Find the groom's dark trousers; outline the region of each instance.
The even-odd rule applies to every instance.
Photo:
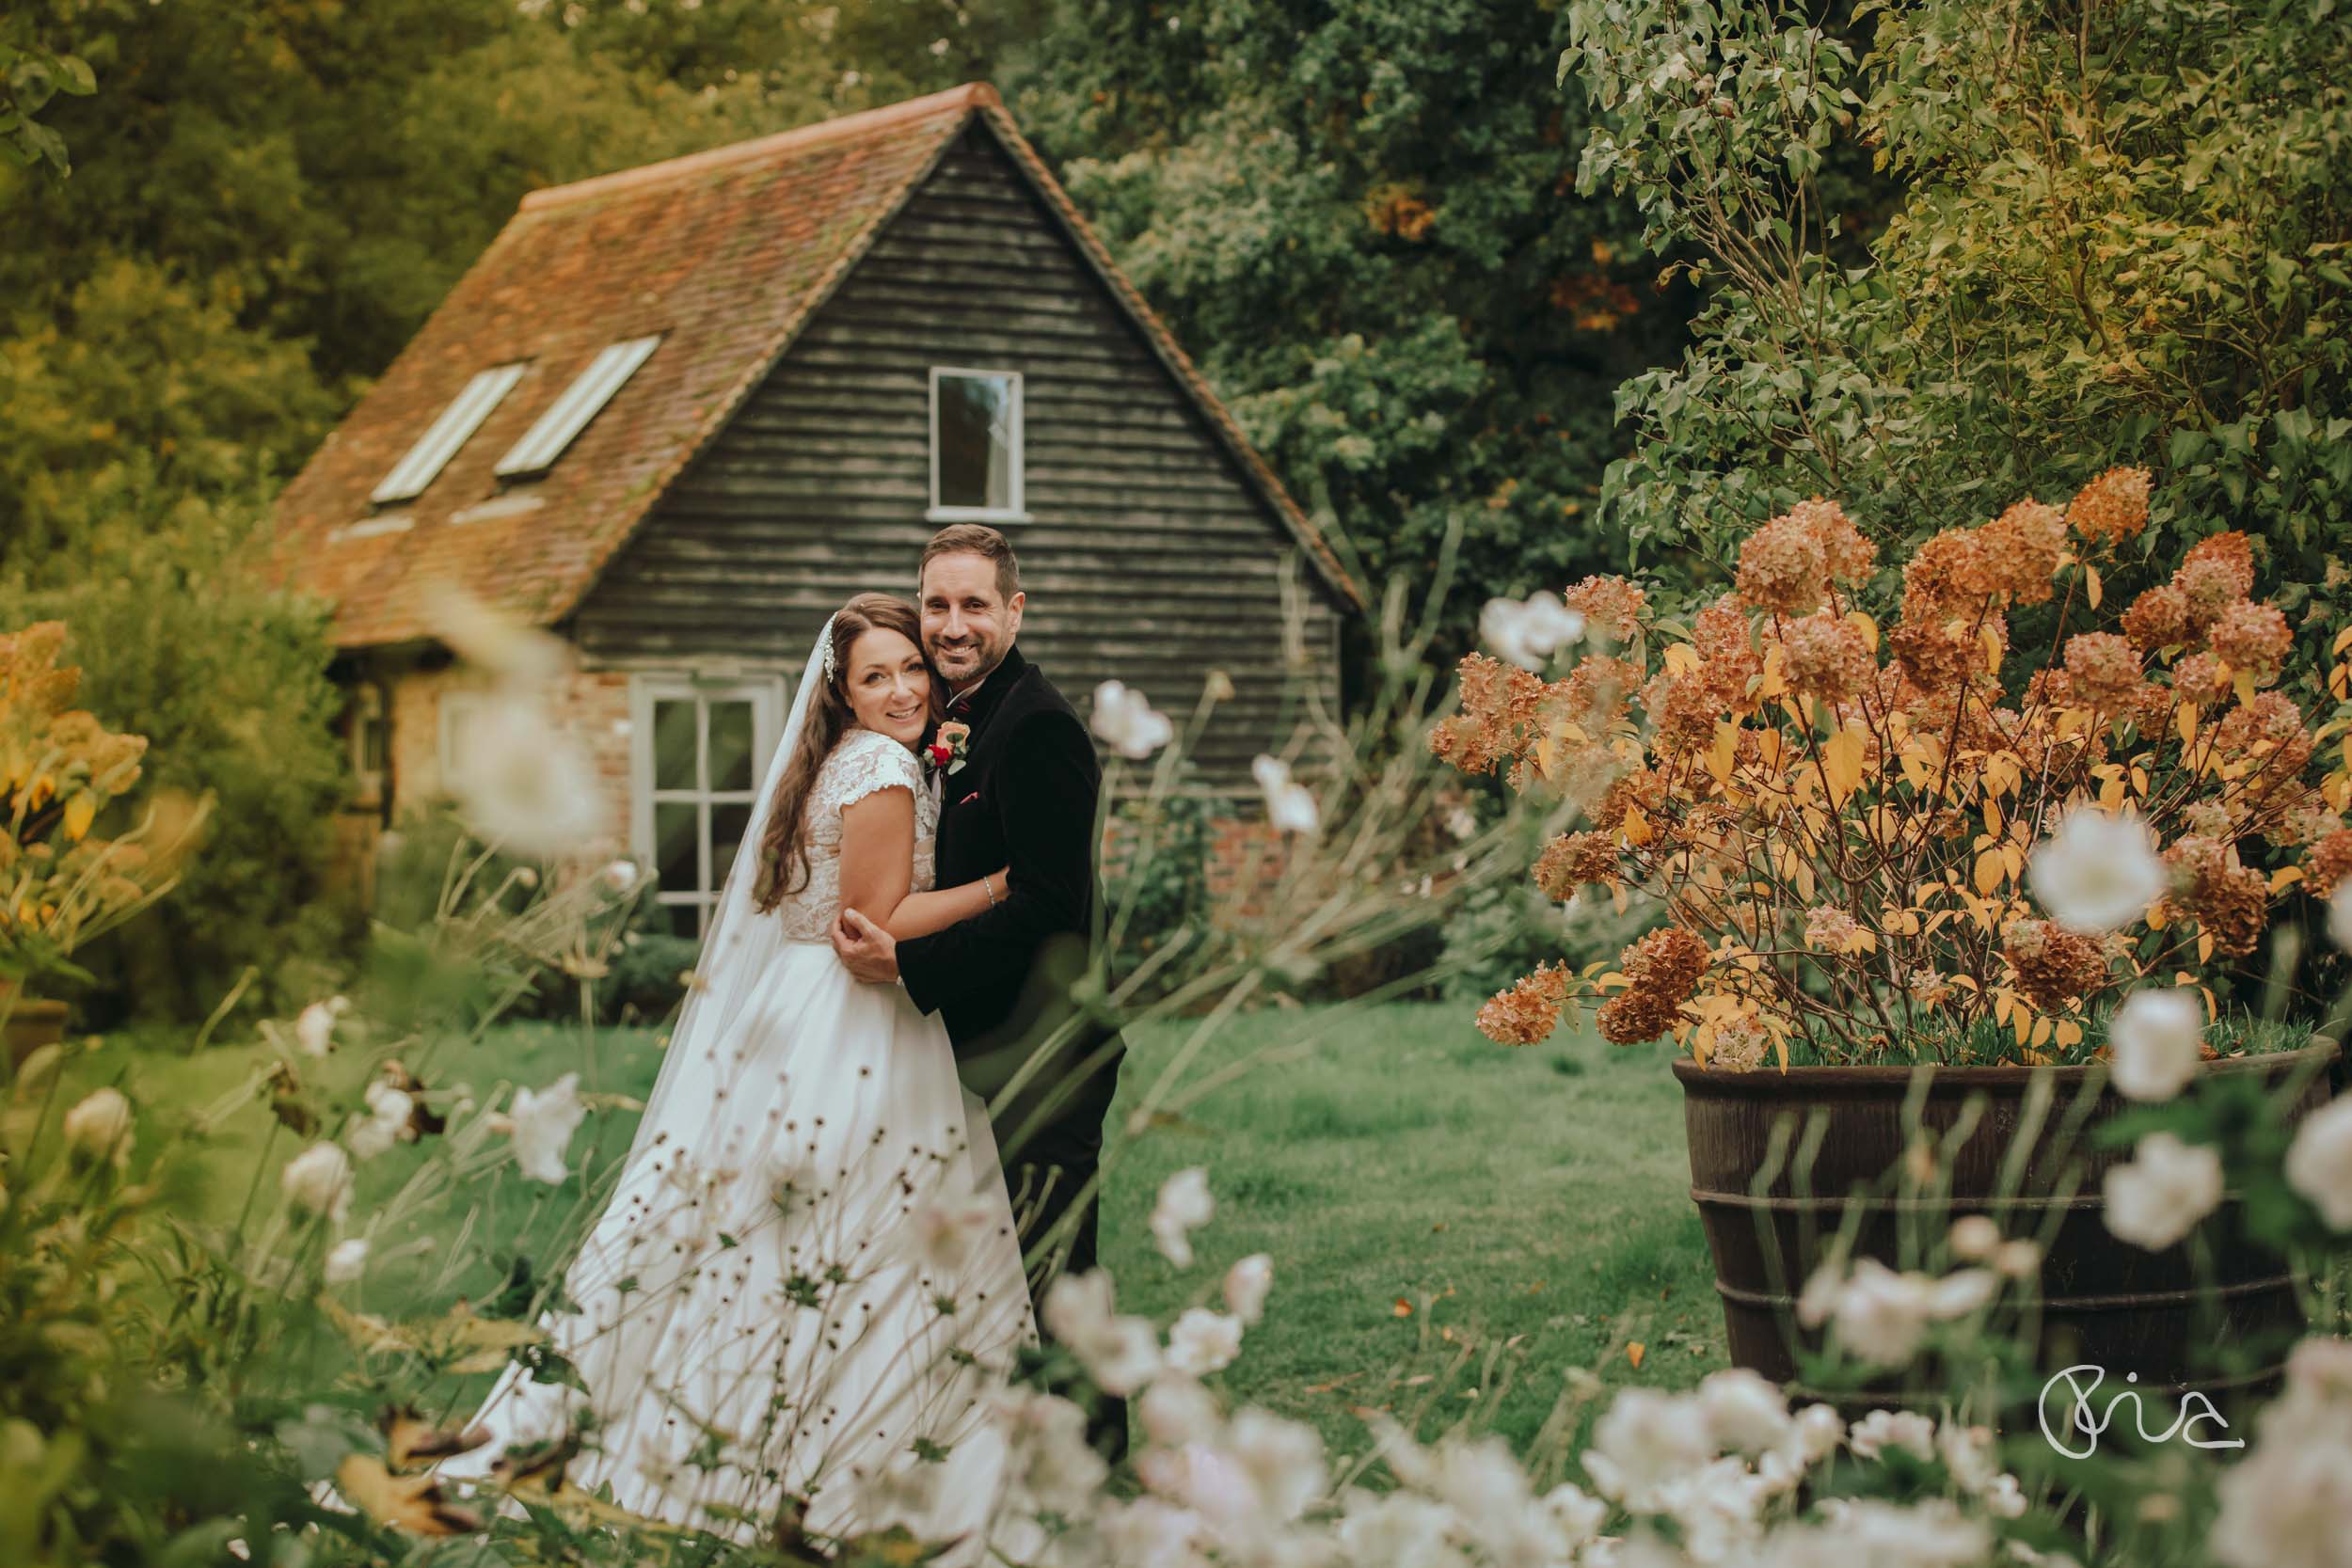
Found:
[[[995,1130],[1014,1203],[1029,1243],[1054,1234],[1095,1177],[1122,1046],[1117,1035],[1093,1024],[1066,1027],[1074,1013],[1066,983],[1082,970],[1096,895],[1093,843],[1102,774],[1087,728],[1062,694],[1014,647],[982,683],[949,705],[947,717],[972,729],[962,765],[945,777],[935,865],[939,887],[961,885],[1009,865],[1009,885],[1000,901],[979,915],[896,946],[901,979],[919,1009],[942,1015],[972,1087],[989,1099],[1000,1084],[975,1080],[1057,1037],[1065,1041],[1050,1068],[995,1114]],[[1089,1194],[1060,1255],[1068,1271],[1083,1274],[1096,1264],[1099,1202]],[[1114,1460],[1126,1447],[1125,1402],[1106,1399],[1089,1435]],[[1049,1253],[1030,1268],[1031,1299],[1040,1305],[1054,1270]]]

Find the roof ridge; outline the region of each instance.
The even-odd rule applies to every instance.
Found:
[[[781,151],[851,138],[954,109],[1001,107],[1002,99],[991,84],[980,80],[921,97],[648,165],[528,192],[522,198],[518,211],[534,212],[592,197],[664,182],[678,177],[757,160]]]

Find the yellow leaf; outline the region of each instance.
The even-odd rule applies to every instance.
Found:
[[[2100,607],[2103,595],[2103,586],[2100,576],[2096,569],[2086,562],[2084,565],[2089,606],[2094,610]]]
[[[1647,845],[1654,836],[1654,831],[1646,816],[1638,806],[1629,804],[1622,829],[1625,843],[1634,846]]]
[[[1640,1341],[1630,1341],[1627,1346],[1627,1356],[1631,1367],[1636,1370],[1640,1368],[1645,1354],[1645,1344]]]
[[[1866,753],[1866,736],[1858,727],[1850,726],[1840,729],[1822,748],[1823,769],[1834,803],[1842,805],[1860,784],[1863,775]]]
[[[1867,647],[1874,654],[1878,651],[1880,640],[1880,631],[1876,622],[1867,614],[1858,610],[1849,612],[1845,619],[1858,630],[1865,640]]]
[[[2300,865],[2288,865],[2277,868],[2270,877],[2269,891],[2274,895],[2304,879],[2305,874]]]
[[[2084,1031],[2080,1023],[2071,1020],[2058,1022],[2055,1034],[2056,1043],[2062,1048],[2069,1048],[2078,1045],[2084,1037]]]
[[[1979,639],[1985,652],[1987,673],[1997,675],[2001,654],[2001,640],[1991,626],[1979,627]]]
[[[2100,808],[2111,816],[2117,814],[2122,805],[2126,790],[2125,780],[2119,774],[2106,779],[2102,784],[2099,799]]]
[[[347,1454],[336,1471],[335,1486],[344,1499],[379,1522],[420,1536],[445,1537],[474,1532],[483,1527],[478,1514],[445,1502],[435,1475],[396,1476],[382,1462],[369,1455]]]
[[[1716,727],[1715,739],[1707,758],[1708,769],[1720,786],[1728,786],[1735,760],[1739,729],[1738,724],[1728,721],[1719,721]]]
[[[1973,882],[1978,894],[1989,896],[1999,887],[2006,875],[2006,867],[1998,847],[1983,851],[1977,858],[1974,868]]]
[[[2251,671],[2236,671],[2233,677],[2233,688],[2237,700],[2241,705],[2251,704],[2255,695],[2255,683]]]
[[[2198,945],[2199,958],[2200,964],[2210,960],[2215,940],[2212,934],[2201,928]]]
[[[2174,727],[2182,744],[2185,748],[2193,743],[2199,728],[2199,713],[2195,706],[2183,702],[2175,709]]]
[[[1697,651],[1691,644],[1678,642],[1669,645],[1665,651],[1663,664],[1668,673],[1676,674],[1691,673],[1698,670],[1701,662]]]
[[[90,792],[86,790],[77,793],[68,804],[63,815],[63,828],[69,839],[77,843],[84,838],[92,823],[96,809],[96,797]]]
[[[2348,647],[2352,647],[2352,626],[2347,626],[2337,634],[2331,646],[2331,653],[2341,655]]]

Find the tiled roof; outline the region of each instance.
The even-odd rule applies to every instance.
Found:
[[[286,488],[277,504],[280,573],[337,604],[336,641],[346,648],[416,641],[431,636],[430,590],[453,582],[543,624],[566,616],[693,456],[715,436],[975,116],[988,124],[1207,418],[1276,515],[1310,552],[1335,591],[1359,606],[1361,597],[1332,552],[1115,263],[985,84],[976,85],[667,162],[533,193],[385,374]],[[602,348],[656,332],[663,341],[544,477],[502,491],[492,466]],[[478,371],[523,359],[530,365],[520,380],[417,500],[377,510],[369,494]]]

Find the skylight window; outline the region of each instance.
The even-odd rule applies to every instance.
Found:
[[[372,493],[371,499],[379,504],[408,500],[421,494],[521,376],[525,366],[517,362],[478,372]]]
[[[604,349],[496,465],[497,475],[509,479],[530,477],[546,471],[653,352],[661,339],[656,335],[615,343]]]

